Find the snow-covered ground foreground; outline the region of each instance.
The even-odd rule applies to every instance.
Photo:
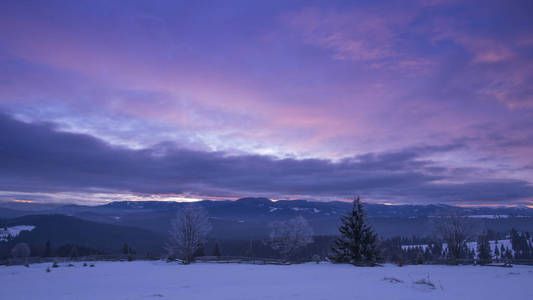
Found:
[[[468,266],[408,266],[400,267],[389,265],[383,267],[363,268],[346,265],[318,264],[312,263],[292,266],[199,263],[185,266],[173,263],[139,261],[135,262],[96,262],[94,267],[82,267],[82,263],[75,263],[75,267],[68,267],[64,264],[48,273],[44,270],[51,264],[32,265],[28,268],[21,266],[0,266],[0,299],[149,299],[153,298],[172,299],[303,299],[419,299],[533,299],[533,267],[517,266],[511,268]],[[424,278],[434,283],[435,287],[414,283]]]

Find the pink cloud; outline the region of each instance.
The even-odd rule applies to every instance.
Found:
[[[308,8],[292,13],[283,15],[281,31],[303,43],[326,53],[326,57],[316,57],[319,71],[309,73],[311,63],[300,58],[301,53],[290,56],[290,48],[278,57],[269,57],[269,51],[262,51],[260,57],[272,65],[273,73],[253,78],[254,63],[243,54],[243,65],[217,64],[211,58],[219,54],[216,50],[197,57],[188,53],[166,51],[177,46],[164,40],[152,40],[137,36],[129,43],[113,30],[96,32],[77,32],[65,27],[54,26],[40,20],[21,21],[4,19],[3,30],[13,54],[32,62],[69,73],[81,75],[82,81],[48,78],[28,77],[15,89],[6,89],[1,93],[20,99],[29,99],[30,89],[34,89],[34,95],[56,97],[68,100],[73,107],[77,105],[167,125],[177,131],[193,132],[214,144],[224,144],[247,151],[252,147],[283,152],[340,157],[357,153],[403,147],[408,144],[440,142],[465,134],[465,127],[493,116],[491,111],[477,117],[477,109],[458,109],[437,93],[440,83],[424,94],[416,94],[432,81],[425,79],[440,73],[446,63],[442,57],[431,53],[419,53],[407,47],[413,41],[404,37],[414,31],[424,47],[426,40],[452,40],[472,54],[468,75],[486,83],[477,93],[517,108],[532,101],[512,91],[525,89],[529,81],[525,65],[515,65],[519,73],[512,70],[488,72],[480,68],[518,59],[513,48],[491,39],[460,32],[447,22],[440,28],[413,28],[411,24],[419,12],[408,8],[388,13],[349,9],[342,11]],[[156,93],[133,96],[123,92],[136,90]],[[235,48],[248,49],[258,46],[248,42]],[[293,72],[290,82],[284,82],[285,71]],[[281,66],[284,59],[294,64],[288,68]],[[342,69],[330,65],[343,64]],[[19,28],[15,32],[5,28]],[[457,82],[471,79],[457,78]],[[231,58],[242,54],[232,53]]]
[[[401,34],[408,31],[409,24],[416,15],[416,12],[408,9],[389,13],[381,11],[375,11],[362,9],[339,12],[335,11],[323,11],[316,8],[307,8],[285,16],[281,19],[283,23],[306,43],[328,50],[332,59],[367,63],[372,68],[390,68],[408,70],[424,70],[433,63],[428,59],[402,51],[398,44],[402,43]]]

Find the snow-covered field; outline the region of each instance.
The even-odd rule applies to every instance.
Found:
[[[398,267],[393,265],[371,268],[363,268],[347,265],[317,264],[311,263],[291,266],[200,263],[185,266],[173,263],[139,261],[135,262],[96,262],[94,267],[84,267],[78,262],[73,268],[62,264],[48,273],[44,270],[51,264],[32,265],[28,268],[21,266],[0,267],[0,299],[149,299],[153,298],[174,299],[323,299],[483,299],[533,299],[533,267],[517,266],[512,268],[469,266],[429,266],[423,265]],[[422,279],[430,280],[436,287],[414,283]]]

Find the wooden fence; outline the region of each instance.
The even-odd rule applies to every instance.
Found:
[[[156,257],[148,257],[144,255],[137,255],[133,254],[127,255],[120,255],[97,255],[74,257],[38,257],[18,258],[8,258],[0,261],[0,265],[18,265],[42,263],[51,263],[55,262],[60,263],[91,261],[122,261],[145,260],[163,260],[166,258]],[[288,264],[279,259],[271,258],[257,258],[238,256],[201,256],[195,258],[195,262],[206,263],[240,263],[266,265],[264,264],[283,265]]]
[[[264,264],[283,265],[290,263],[284,262],[280,259],[268,258],[257,258],[238,256],[202,256],[200,257],[196,257],[195,260],[197,262],[223,263],[238,263],[255,264],[266,265]]]
[[[95,255],[79,257],[28,257],[27,259],[21,258],[14,258],[0,259],[0,265],[17,265],[43,263],[51,263],[55,262],[59,263],[101,261],[120,261],[143,260],[163,260],[166,258],[156,257],[148,257],[144,255],[138,255],[132,254],[128,255],[122,254],[117,254],[113,255]],[[285,262],[280,259],[272,258],[256,258],[240,256],[201,256],[195,258],[195,262],[202,263],[228,263],[245,264],[268,265],[288,265],[295,262]],[[493,259],[489,265],[533,265],[533,259]],[[427,261],[422,264],[431,264],[448,265],[452,264],[465,265],[472,265],[479,264],[477,260],[473,259],[458,259],[454,261],[447,260]]]

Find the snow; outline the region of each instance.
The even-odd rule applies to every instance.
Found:
[[[324,299],[481,299],[487,300],[496,299],[533,299],[533,266],[515,266],[511,268],[472,266],[454,266],[422,265],[398,267],[393,265],[371,268],[360,268],[349,265],[319,264],[312,263],[287,266],[267,265],[201,263],[186,265],[156,261],[137,261],[133,262],[95,262],[95,268],[83,267],[78,261],[73,268],[62,264],[47,274],[45,270],[50,264],[32,265],[28,268],[21,266],[0,267],[0,281],[5,288],[0,289],[0,299],[151,299],[155,298],[172,299],[301,299],[309,300]],[[423,279],[430,280],[436,288],[414,283]]]
[[[492,219],[497,219],[508,218],[511,216],[507,215],[471,215],[467,217],[473,218],[477,218]]]
[[[421,247],[424,252],[428,246],[427,244],[422,244],[420,245],[403,245],[401,246],[403,250],[409,250],[407,249]],[[446,245],[444,242],[443,247]]]
[[[14,226],[5,228],[0,228],[0,242],[4,242],[7,241],[9,236],[13,237],[13,238],[17,236],[23,231],[29,231],[33,230],[36,226],[28,225],[16,225],[18,226]]]
[[[314,213],[319,213],[320,211],[319,209],[315,208],[305,208],[295,207],[290,209],[293,209],[291,210],[298,211],[312,211]]]

